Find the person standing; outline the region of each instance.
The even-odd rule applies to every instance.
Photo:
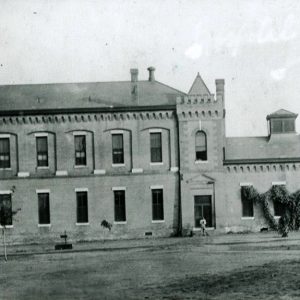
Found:
[[[202,215],[202,218],[200,220],[200,227],[202,231],[202,235],[204,236],[209,234],[206,232],[206,220]]]

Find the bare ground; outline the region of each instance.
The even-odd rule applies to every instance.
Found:
[[[133,247],[126,249],[122,247],[104,251],[99,250],[78,252],[19,255],[10,256],[8,262],[0,261],[0,299],[8,300],[21,299],[29,300],[44,299],[193,299],[300,299],[300,239],[288,240],[276,239],[265,236],[253,236],[229,237],[204,239],[197,237],[186,239],[170,240],[155,242],[138,242],[140,247]]]

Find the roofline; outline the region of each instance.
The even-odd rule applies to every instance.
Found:
[[[14,110],[0,111],[0,116],[16,116],[37,115],[50,115],[59,114],[94,113],[103,113],[126,112],[149,111],[157,111],[161,110],[165,111],[170,110],[176,110],[176,105],[156,105],[152,106],[135,106],[113,107],[100,107],[78,108],[65,108],[43,109],[34,109],[18,110]]]
[[[262,164],[281,163],[291,163],[300,162],[300,157],[291,157],[289,158],[270,158],[252,159],[226,159],[223,161],[223,165],[233,165],[238,164],[236,165],[247,164]]]
[[[273,119],[296,119],[298,115],[299,114],[294,114],[295,113],[291,114],[275,114],[267,115],[266,119],[268,120]]]

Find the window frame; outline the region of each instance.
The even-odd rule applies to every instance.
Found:
[[[77,188],[79,189],[75,189],[76,197],[76,225],[89,225],[89,208],[88,193],[88,189],[84,188]],[[83,200],[85,201],[85,205],[79,205],[79,200]],[[85,195],[85,199],[79,199],[84,195]],[[85,210],[82,216],[81,215],[83,209]]]
[[[164,205],[164,198],[163,187],[156,186],[158,187],[153,186],[152,188],[151,186],[151,195],[152,213],[152,223],[160,223],[165,222]],[[155,195],[156,191],[157,193],[159,191],[160,193],[161,199],[155,198],[158,194]],[[161,201],[161,203],[154,203],[155,199],[157,201],[155,202]]]
[[[7,140],[8,144],[8,152],[4,152],[0,153],[0,169],[4,170],[7,169],[11,169],[11,154],[10,135],[0,135],[0,142],[1,144],[1,140]],[[9,158],[1,160],[1,156],[6,156]],[[7,165],[3,165],[2,167],[2,162],[7,162]]]
[[[11,223],[9,224],[5,224],[3,227],[0,223],[0,228],[4,228],[2,227],[9,228],[13,228],[13,219],[12,202],[12,191],[8,190],[6,191],[0,191],[0,197],[1,198],[1,196],[5,196],[9,195],[10,197],[9,196],[10,204],[10,213]],[[0,199],[0,210],[2,206],[1,201],[2,203],[1,199]]]
[[[50,227],[51,225],[51,217],[50,200],[50,190],[37,190],[36,193],[37,193],[38,201],[38,227]],[[49,221],[47,222],[41,222],[40,204],[40,199],[41,201],[40,195],[46,195],[48,196],[47,199],[48,204],[47,211]]]
[[[75,160],[75,167],[83,167],[87,166],[87,152],[86,147],[87,143],[86,134],[80,133],[76,134],[74,134],[74,148],[75,154],[74,152]],[[77,151],[76,147],[77,147],[76,139],[78,139],[79,138],[83,138],[84,144],[84,148],[83,150],[79,149]],[[77,154],[79,155],[77,158]],[[83,160],[83,162],[80,161]],[[85,155],[82,155],[83,154]]]
[[[125,165],[124,150],[124,135],[123,131],[119,131],[119,132],[116,131],[111,133],[112,151],[112,165],[115,166],[123,166]],[[121,144],[122,144],[121,148],[115,148],[114,145],[114,138],[117,138],[115,137],[120,137],[121,139]]]
[[[157,164],[163,164],[163,156],[162,137],[162,130],[151,130],[149,131],[150,135],[150,164],[154,165]],[[158,134],[159,138],[159,141],[160,145],[158,146],[153,145],[153,143],[154,139],[151,138]],[[157,159],[154,157],[158,154],[159,158]]]
[[[114,187],[116,188],[112,188],[114,196],[114,224],[125,224],[127,223],[126,204],[126,188],[118,187]],[[117,199],[116,196],[118,195],[122,195],[123,197],[123,199]],[[116,209],[121,209],[122,211],[120,215],[122,215],[121,219],[119,216],[119,211]],[[121,205],[116,203],[118,201],[116,200],[123,202]]]
[[[48,139],[48,135],[37,135],[35,136],[36,142],[36,154],[37,164],[37,168],[49,168],[49,148]],[[40,139],[46,139],[46,144],[47,150],[45,151],[39,151],[38,148],[38,140]],[[46,156],[46,159],[43,160],[39,160],[39,155]],[[39,165],[39,162],[41,161],[46,161],[46,164],[44,165]]]
[[[207,142],[207,134],[202,130],[197,130],[195,134],[195,161],[196,163],[207,162],[208,160]],[[204,137],[204,146],[200,146],[196,144],[199,144],[198,135],[200,139],[201,138]],[[199,151],[199,147],[203,147],[206,149],[203,151]],[[199,157],[197,156],[201,156],[202,155],[205,157],[202,159]],[[200,133],[203,136],[199,136]],[[204,153],[205,154],[200,154],[200,153]]]

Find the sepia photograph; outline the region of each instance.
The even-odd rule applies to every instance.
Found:
[[[27,0],[0,0],[0,300],[103,300],[150,299],[189,300],[300,299],[300,98],[300,2],[296,0],[151,0]]]

